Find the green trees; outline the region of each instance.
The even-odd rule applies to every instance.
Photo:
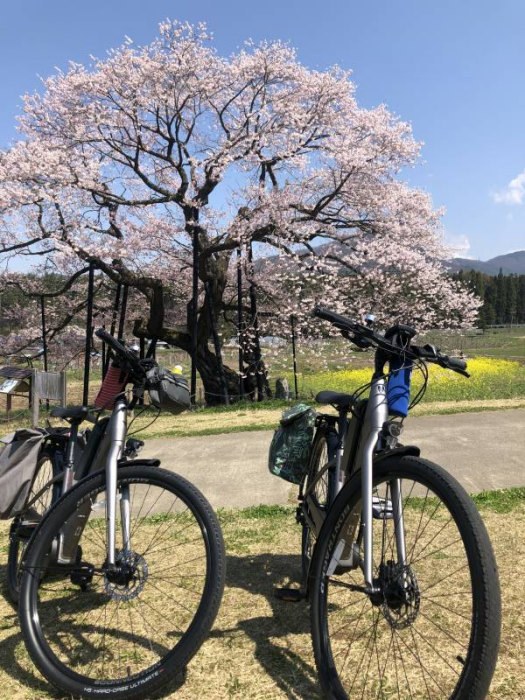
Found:
[[[453,275],[454,279],[466,282],[484,302],[480,310],[478,324],[482,328],[490,325],[509,324],[520,324],[525,323],[525,275],[504,275],[501,270],[497,276],[490,276],[475,270],[461,271]]]

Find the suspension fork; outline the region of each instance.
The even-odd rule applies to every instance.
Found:
[[[406,549],[404,523],[403,512],[402,493],[400,479],[394,479],[390,481],[390,486],[392,497],[392,505],[397,555],[398,565],[402,566],[406,566]]]
[[[109,428],[110,438],[110,446],[106,462],[106,523],[107,545],[107,565],[111,568],[115,566],[117,485],[118,461],[123,452],[127,428],[127,405],[124,397],[117,399],[113,413],[111,417]],[[126,500],[123,493],[121,501],[121,513],[123,517],[123,528],[124,548],[126,549],[126,541],[129,546],[129,487]],[[122,499],[126,501],[122,505]]]
[[[130,531],[130,489],[129,485],[125,485],[121,489],[120,509],[121,513],[123,548],[125,552],[131,552]]]

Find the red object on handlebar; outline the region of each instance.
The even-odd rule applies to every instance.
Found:
[[[113,364],[109,367],[96,398],[94,404],[96,408],[105,409],[113,409],[117,396],[123,392],[128,380],[128,375],[120,368]]]

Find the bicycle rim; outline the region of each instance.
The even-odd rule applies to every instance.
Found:
[[[210,588],[213,570],[208,529],[195,502],[179,489],[176,479],[159,470],[126,469],[127,475],[118,479],[116,560],[120,574],[109,574],[106,564],[105,486],[103,476],[88,480],[93,486],[68,495],[60,502],[28,554],[22,586],[22,595],[28,609],[24,619],[37,651],[33,658],[44,673],[51,665],[53,672],[47,676],[61,688],[54,671],[87,687],[132,687],[140,679],[155,679],[162,665],[170,662],[190,644],[206,613],[209,619]],[[53,553],[62,522],[67,524],[76,511],[86,507],[87,517],[74,559],[69,565],[58,564]],[[128,489],[130,508],[129,547],[124,546],[121,503]],[[207,621],[210,627],[215,614]]]
[[[360,519],[360,498],[357,489],[342,511],[329,537],[324,539],[315,584],[314,634],[317,638],[317,660],[324,688],[338,698],[442,698],[468,697],[457,693],[464,685],[466,672],[480,661],[473,658],[475,632],[483,616],[480,612],[484,599],[476,547],[472,537],[470,518],[475,518],[477,528],[481,522],[472,511],[465,518],[456,499],[423,475],[408,474],[398,470],[376,478],[374,489],[375,503],[373,568],[375,585],[380,592],[373,597],[365,593],[361,568],[335,567],[337,547],[347,543],[351,531],[362,556],[363,552],[355,525]],[[391,511],[394,477],[400,481],[402,496],[402,515],[405,535],[406,557],[404,566],[398,563],[394,518]]]

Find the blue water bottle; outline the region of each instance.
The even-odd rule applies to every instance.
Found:
[[[397,356],[390,359],[390,373],[387,384],[387,398],[389,414],[394,416],[405,417],[408,415],[408,411],[410,400],[410,385],[412,369],[412,364],[409,360],[405,360],[401,357]]]

